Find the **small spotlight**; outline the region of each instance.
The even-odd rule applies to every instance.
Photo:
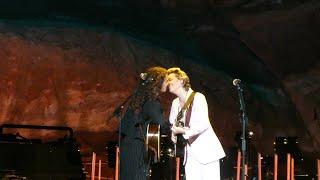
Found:
[[[250,136],[253,136],[254,133],[251,131],[249,133]]]

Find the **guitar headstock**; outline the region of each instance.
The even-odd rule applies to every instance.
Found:
[[[175,126],[180,127],[184,127],[184,122],[180,120],[177,120],[175,124]]]
[[[177,116],[177,118],[175,122],[175,126],[180,127],[184,127],[184,122],[180,120],[183,118],[183,114],[182,111],[180,111]]]
[[[182,119],[183,118],[183,114],[182,111],[180,111],[177,116],[177,119],[178,121]]]

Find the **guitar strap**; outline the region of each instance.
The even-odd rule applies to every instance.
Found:
[[[187,106],[188,108],[186,114],[185,122],[185,126],[188,127],[189,127],[191,115],[193,102],[195,94],[196,94],[195,90],[189,97],[187,101],[184,106],[179,113],[186,109]],[[196,140],[199,135],[197,135],[193,137],[189,137],[191,138],[187,140],[189,144],[191,144]]]
[[[183,113],[188,107],[189,109],[192,107],[189,107],[192,103],[194,99],[194,97],[196,93],[197,92],[193,91],[188,98],[186,102],[182,108],[178,113],[177,117],[177,121],[178,121],[183,117]]]
[[[189,107],[186,112],[185,125],[185,127],[190,127],[189,124],[190,126],[190,121],[192,109],[193,104],[192,102],[189,106]]]

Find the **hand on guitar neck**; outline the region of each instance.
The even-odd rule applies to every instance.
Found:
[[[177,119],[176,118],[175,122],[171,128],[172,133],[176,136],[176,135],[180,134],[184,134],[185,132],[185,127],[186,129],[184,122],[182,121],[181,120],[183,116],[183,114],[181,110],[178,114]]]
[[[172,135],[171,139],[175,144],[175,156],[178,157],[183,158],[184,156],[184,147],[186,146],[187,142],[187,140],[183,137],[183,133],[184,135],[186,129],[188,129],[188,127],[178,127],[174,125],[171,129],[172,131]]]

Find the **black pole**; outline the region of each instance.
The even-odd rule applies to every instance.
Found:
[[[243,90],[241,87],[240,80],[236,81],[234,79],[233,83],[237,88],[239,99],[241,116],[240,120],[242,125],[242,129],[241,144],[242,159],[241,164],[242,169],[241,172],[241,180],[245,180],[245,177],[247,177],[247,174],[245,170],[245,165],[247,164],[247,160],[246,143],[246,136],[248,121],[248,117],[247,117],[245,104],[243,96]]]
[[[120,158],[121,150],[121,130],[122,124],[121,117],[124,112],[123,112],[125,108],[125,106],[129,101],[131,99],[132,95],[128,96],[124,102],[120,104],[117,108],[116,107],[114,111],[107,119],[107,121],[110,121],[113,117],[117,117],[118,121],[119,121],[118,138],[118,143],[119,151],[120,155],[119,153],[119,158]],[[118,177],[120,180],[120,170],[121,172],[120,165],[120,160],[119,161],[118,167],[119,166]],[[117,153],[116,156],[118,155]],[[116,166],[115,168],[117,168]]]

